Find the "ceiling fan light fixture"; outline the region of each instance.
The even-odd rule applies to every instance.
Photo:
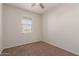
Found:
[[[32,7],[37,6],[39,5],[41,8],[45,8],[43,4],[44,3],[34,3],[33,2]]]

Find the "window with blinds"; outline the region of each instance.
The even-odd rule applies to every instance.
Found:
[[[32,19],[27,17],[23,17],[22,22],[22,32],[24,33],[28,33],[32,32]]]

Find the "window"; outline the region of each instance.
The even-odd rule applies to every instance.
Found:
[[[32,19],[27,17],[23,17],[22,22],[22,32],[24,33],[28,33],[32,32]]]

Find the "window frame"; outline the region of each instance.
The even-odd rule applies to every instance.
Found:
[[[24,15],[21,21],[22,31],[22,33],[32,33],[32,18],[25,16]],[[26,25],[27,29],[26,30],[28,31],[25,31],[24,27],[22,26]],[[23,23],[23,21],[26,21],[26,24]],[[29,24],[31,28],[30,29],[29,31],[28,27],[29,29]],[[29,23],[27,23],[28,20]]]

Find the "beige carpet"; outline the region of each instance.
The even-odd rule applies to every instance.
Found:
[[[2,53],[9,53],[9,55],[14,56],[77,56],[74,54],[69,52],[54,46],[46,43],[44,42],[40,42],[42,41],[38,42],[37,42],[24,45],[11,48],[7,49],[4,49]]]

